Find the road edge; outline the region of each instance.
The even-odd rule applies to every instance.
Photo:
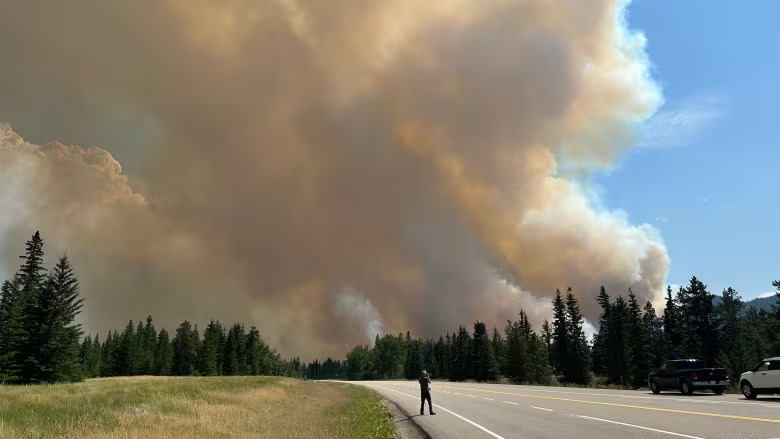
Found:
[[[432,436],[428,433],[418,424],[413,415],[394,402],[384,397],[376,391],[373,391],[381,398],[393,417],[394,423],[396,426],[396,430],[403,439],[432,439]]]

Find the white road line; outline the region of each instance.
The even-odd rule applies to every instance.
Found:
[[[506,401],[501,401],[501,402],[514,405],[519,405],[518,403]]]
[[[529,407],[540,410],[549,411],[551,412],[555,410],[544,408],[533,406],[529,406]]]
[[[470,395],[463,395],[469,397],[476,398],[476,396]]]
[[[640,429],[652,431],[671,435],[675,436],[688,438],[693,439],[703,439],[703,438],[662,430],[625,423],[615,421],[592,417],[579,415],[571,415],[580,418],[594,420],[609,423],[632,427]]]
[[[484,400],[494,401],[492,400],[494,399],[483,397],[481,398]]]
[[[441,406],[437,404],[433,404],[437,409],[441,409],[479,429],[480,430],[497,439],[505,439],[505,438],[480,425],[475,422],[468,419]],[[387,387],[376,385],[375,387],[381,388],[395,392],[417,400],[420,398],[410,395],[406,393],[395,390]]]

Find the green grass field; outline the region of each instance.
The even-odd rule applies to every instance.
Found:
[[[82,383],[39,386],[0,386],[0,438],[159,439],[220,438],[397,438],[392,418],[378,395],[367,389],[343,383],[318,383],[275,377],[133,377],[123,378],[92,379]]]

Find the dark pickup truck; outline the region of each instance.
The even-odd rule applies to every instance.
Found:
[[[680,391],[684,394],[691,394],[695,390],[711,389],[715,394],[722,394],[724,390],[730,383],[726,370],[722,368],[708,368],[704,361],[692,359],[666,361],[659,370],[652,372],[648,377],[648,383],[652,392],[657,394],[666,389],[675,389]]]

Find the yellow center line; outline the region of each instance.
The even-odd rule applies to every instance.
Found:
[[[745,420],[751,421],[775,423],[780,423],[780,419],[761,418],[722,414],[670,409],[653,407],[631,405],[594,401],[581,400],[575,399],[547,396],[525,394],[484,390],[467,387],[455,387],[437,386],[440,388],[446,388],[463,390],[466,389],[479,392],[508,395],[533,398],[571,402],[630,408],[655,411],[706,416]]]

